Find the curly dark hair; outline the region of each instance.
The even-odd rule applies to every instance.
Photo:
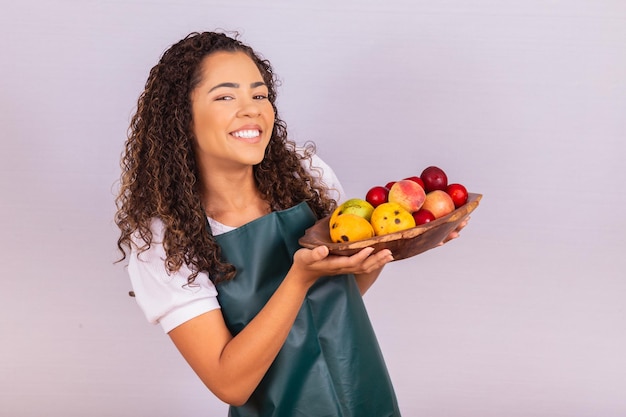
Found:
[[[170,47],[151,70],[131,121],[128,135],[121,161],[120,189],[116,201],[117,209],[115,221],[121,232],[117,245],[122,254],[120,261],[124,260],[130,251],[134,235],[140,237],[144,244],[137,250],[146,251],[152,243],[151,220],[158,217],[165,226],[163,243],[166,254],[165,265],[169,272],[177,271],[185,262],[192,272],[187,281],[191,285],[200,271],[206,271],[216,282],[233,278],[236,272],[234,267],[222,260],[220,249],[212,235],[207,232],[207,219],[202,206],[199,192],[201,179],[194,154],[195,137],[192,130],[191,93],[201,80],[201,65],[205,57],[217,51],[244,52],[255,62],[269,91],[269,98],[275,113],[273,131],[263,160],[253,170],[256,182],[262,196],[274,211],[290,208],[305,200],[319,219],[328,214],[336,205],[323,184],[319,184],[303,166],[303,160],[310,159],[315,150],[314,144],[308,142],[303,152],[297,152],[295,143],[287,139],[286,123],[279,118],[275,103],[277,80],[270,64],[238,39],[238,34],[231,35],[215,32],[194,32]]]

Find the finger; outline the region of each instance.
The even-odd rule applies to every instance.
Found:
[[[366,247],[350,257],[351,262],[353,261],[357,263],[361,263],[366,259],[374,252],[374,248],[372,247]]]
[[[365,261],[363,265],[365,269],[370,270],[377,269],[394,260],[391,250],[387,249],[384,249],[371,256]]]
[[[451,240],[458,238],[460,236],[458,232],[457,231],[453,231],[441,242],[440,242],[438,246],[440,246],[450,241]]]
[[[468,224],[470,217],[468,216],[446,237],[443,241],[438,244],[438,246],[440,246],[450,241],[451,240],[458,238],[460,235],[460,231]]]
[[[379,251],[379,252],[375,254],[376,256],[375,260],[378,262],[382,262],[386,263],[393,260],[393,254],[391,250],[389,249],[384,249]]]
[[[350,256],[336,256],[332,258],[329,258],[330,265],[338,272],[344,271],[353,271],[361,266],[372,253],[375,249],[371,247],[367,247]]]
[[[349,272],[357,274],[368,273],[377,269],[380,269],[393,260],[393,256],[391,251],[387,249],[383,249],[379,251],[370,255],[362,262],[351,267]]]
[[[465,227],[468,223],[470,219],[470,217],[468,216],[461,222],[457,228],[457,231],[459,231]]]
[[[364,248],[359,251],[350,257],[352,259],[363,261],[374,252],[374,248],[370,246],[366,247],[368,248]]]
[[[311,249],[302,248],[297,251],[294,256],[294,261],[298,260],[300,262],[306,265],[311,265],[316,263],[328,257],[329,251],[327,247],[322,245]]]
[[[323,246],[318,246],[314,248],[311,252],[312,261],[315,262],[319,261],[325,258],[329,255],[329,250],[327,246],[321,245]]]

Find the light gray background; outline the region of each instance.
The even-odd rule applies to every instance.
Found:
[[[0,199],[2,289],[0,293],[0,416],[224,416],[226,408],[205,389],[158,327],[149,325],[127,292],[130,288],[123,264],[115,265],[117,230],[112,221],[119,159],[131,113],[151,67],[168,46],[193,30],[233,29],[271,60],[282,80],[279,106],[296,142],[316,141],[321,156],[334,166],[350,196],[361,196],[372,186],[419,173],[427,165],[441,165],[452,179],[485,196],[461,239],[421,256],[391,264],[365,298],[406,416],[609,417],[626,416],[626,223],[624,217],[626,173],[626,3],[622,0],[545,0],[233,1],[3,0],[0,15]]]

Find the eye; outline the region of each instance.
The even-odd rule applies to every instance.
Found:
[[[217,101],[229,101],[235,99],[231,96],[219,96],[214,99]]]
[[[253,96],[253,98],[256,100],[263,100],[268,99],[268,96],[264,94],[258,94]]]

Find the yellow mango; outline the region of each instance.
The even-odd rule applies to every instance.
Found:
[[[387,202],[376,207],[371,216],[371,223],[376,235],[383,235],[400,231],[415,227],[416,225],[415,220],[410,212],[404,208],[399,204],[395,202]]]
[[[374,236],[374,231],[371,224],[364,217],[349,213],[345,213],[330,219],[329,227],[331,240],[336,243],[344,243],[367,239]]]

